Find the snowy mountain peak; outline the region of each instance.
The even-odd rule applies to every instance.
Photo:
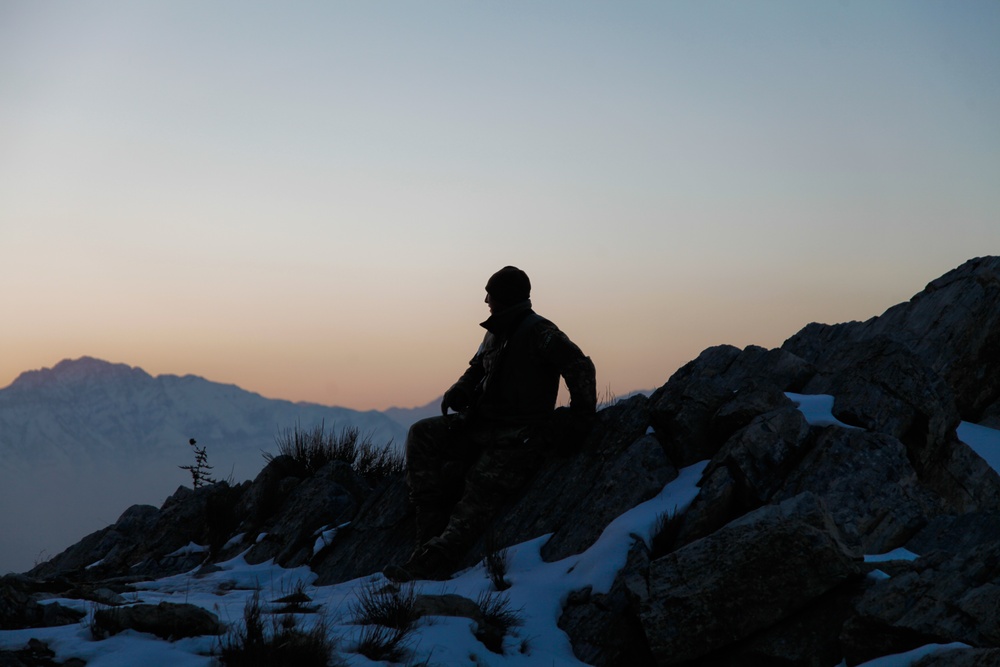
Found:
[[[27,371],[18,376],[9,388],[19,390],[42,389],[48,387],[58,387],[98,381],[112,381],[117,382],[128,379],[137,380],[153,379],[143,369],[122,363],[114,363],[87,356],[75,360],[67,359],[61,361],[51,368]]]

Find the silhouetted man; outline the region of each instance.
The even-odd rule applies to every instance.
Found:
[[[447,578],[501,504],[529,480],[540,462],[560,438],[575,438],[577,443],[587,432],[596,409],[595,364],[554,324],[531,309],[529,277],[521,270],[509,265],[491,276],[486,286],[486,299],[491,315],[482,325],[488,332],[462,377],[443,395],[442,416],[420,420],[410,428],[406,443],[407,481],[416,514],[416,550],[405,564],[385,567],[384,574],[395,581]],[[560,376],[566,381],[571,401],[570,407],[555,410]]]

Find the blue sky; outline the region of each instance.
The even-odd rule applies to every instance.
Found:
[[[717,343],[777,345],[809,321],[864,320],[913,295],[930,280],[974,256],[1000,252],[1000,2],[106,2],[44,3],[10,0],[0,5],[0,297],[0,387],[24,371],[85,354],[140,366],[153,373],[193,373],[277,397],[364,408],[424,404],[458,377],[481,338],[483,284],[494,270],[515,263],[532,276],[536,309],[556,322],[596,360],[599,386],[614,393],[658,386],[701,349]]]

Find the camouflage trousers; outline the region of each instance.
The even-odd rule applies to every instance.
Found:
[[[412,425],[406,443],[407,478],[411,500],[417,512],[417,544],[430,543],[456,561],[472,546],[495,513],[536,471],[544,455],[544,447],[527,445],[530,428],[525,426],[470,420],[458,415],[426,418]]]

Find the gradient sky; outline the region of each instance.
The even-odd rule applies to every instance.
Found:
[[[681,365],[714,343],[777,345],[810,321],[835,322],[874,317],[972,256],[1000,253],[1000,1],[731,2],[441,1],[418,2],[90,1],[3,0],[0,14],[0,387],[25,371],[86,355],[142,367],[151,373],[195,374],[275,397],[365,409],[424,404],[456,380],[481,340],[485,279],[499,267],[514,263],[532,276],[535,310],[557,322],[595,361],[604,394],[658,387]]]

